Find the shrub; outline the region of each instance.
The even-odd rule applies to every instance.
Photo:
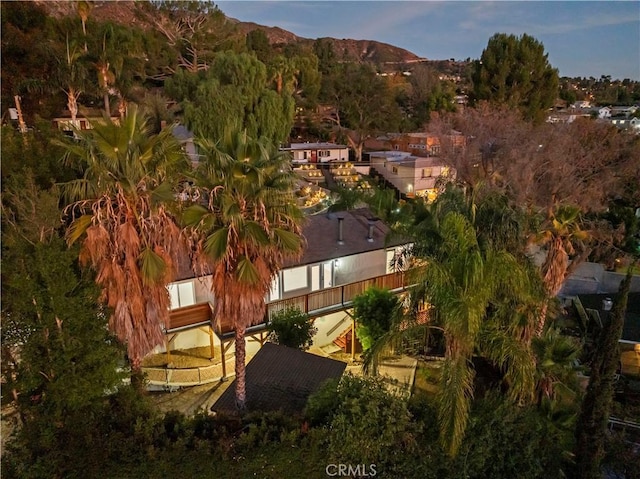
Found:
[[[375,341],[389,331],[391,326],[393,317],[398,306],[398,298],[388,290],[372,287],[363,293],[357,296],[353,299],[354,315],[357,324],[356,333],[362,345],[364,351],[369,350]]]
[[[340,463],[385,465],[393,461],[405,452],[413,450],[416,428],[413,424],[405,401],[389,393],[382,380],[375,378],[362,378],[347,374],[337,384],[329,382],[318,392],[311,397],[307,405],[307,417],[312,421],[323,421],[327,425],[329,459]],[[332,400],[330,394],[331,390],[335,391]]]
[[[271,340],[278,344],[302,350],[306,350],[312,345],[313,337],[317,331],[308,315],[296,308],[288,308],[274,314],[268,326]]]

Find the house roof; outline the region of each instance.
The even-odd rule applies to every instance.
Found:
[[[172,132],[173,136],[177,139],[181,141],[185,141],[190,140],[194,138],[194,134],[183,125],[178,124],[173,127]]]
[[[319,389],[322,384],[331,378],[339,378],[343,373],[346,367],[346,363],[287,347],[267,342],[246,365],[246,405],[248,410],[272,411],[281,410],[291,413],[302,412],[310,395]],[[235,379],[212,407],[211,411],[232,413],[236,411],[235,402]]]
[[[330,143],[293,143],[288,147],[284,147],[280,149],[283,151],[305,150],[324,149],[347,149],[347,145],[341,145]]]
[[[302,258],[296,261],[289,260],[283,266],[288,267],[315,263],[360,253],[382,249],[407,243],[407,241],[401,238],[388,237],[391,231],[389,227],[379,219],[374,217],[373,213],[367,208],[356,209],[356,210],[331,213],[309,216],[302,228],[302,234],[307,243]],[[339,230],[339,218],[343,218],[343,244],[338,244]],[[373,226],[373,241],[368,241],[370,219]]]
[[[621,339],[623,340],[640,343],[640,293],[634,292],[628,295],[627,309]],[[577,295],[581,303],[585,309],[590,309],[597,310],[603,322],[608,322],[610,312],[602,310],[602,303],[604,299],[609,298],[615,301],[616,297],[616,293],[609,293],[607,294],[593,294]]]
[[[441,159],[437,157],[419,157],[411,156],[400,159],[390,159],[388,160],[399,165],[408,167],[417,168],[424,168],[440,166],[446,166],[445,162]]]
[[[351,211],[337,212],[308,216],[302,226],[302,235],[306,241],[302,257],[297,260],[288,260],[283,264],[283,268],[311,264],[375,250],[406,244],[407,240],[403,238],[391,236],[391,230],[384,222],[374,216],[368,208],[361,208]],[[175,282],[195,277],[191,268],[189,256],[184,253],[175,265],[177,272]],[[338,244],[339,226],[338,217],[343,217],[343,244]],[[369,227],[369,219],[372,220],[373,228],[372,235],[373,241],[368,241]]]

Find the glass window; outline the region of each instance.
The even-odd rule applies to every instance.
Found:
[[[307,266],[302,266],[283,270],[283,291],[286,292],[298,289],[306,288],[308,285],[307,270]]]

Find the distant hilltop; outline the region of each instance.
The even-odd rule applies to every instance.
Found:
[[[338,60],[371,63],[378,65],[396,65],[413,64],[428,61],[411,52],[395,46],[371,40],[325,38],[332,46]],[[95,1],[91,13],[91,17],[105,21],[107,20],[126,25],[135,25],[144,29],[153,27],[138,12],[145,2],[123,1]],[[235,24],[238,32],[244,36],[251,31],[258,29],[263,31],[272,45],[284,45],[298,43],[309,47],[316,39],[299,37],[293,33],[278,27],[270,27],[248,22],[242,22],[227,16],[228,21]],[[58,17],[77,15],[76,2],[49,0],[34,0],[34,2],[42,5],[51,16]]]

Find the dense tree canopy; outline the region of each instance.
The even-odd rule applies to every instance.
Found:
[[[187,126],[198,135],[213,140],[222,137],[225,129],[231,124],[246,130],[248,134],[254,137],[266,137],[277,143],[285,142],[293,124],[295,104],[290,88],[285,88],[280,93],[268,87],[267,67],[253,55],[229,52],[218,54],[203,81],[199,83],[192,97],[188,97],[184,103],[184,116]],[[185,79],[194,78],[184,74]]]
[[[519,107],[527,118],[540,120],[547,109],[552,106],[558,95],[558,73],[549,63],[541,42],[526,34],[518,36],[499,33],[491,37],[479,60],[475,64],[473,75],[473,95],[475,100],[487,100],[495,103],[506,104],[512,108]]]

